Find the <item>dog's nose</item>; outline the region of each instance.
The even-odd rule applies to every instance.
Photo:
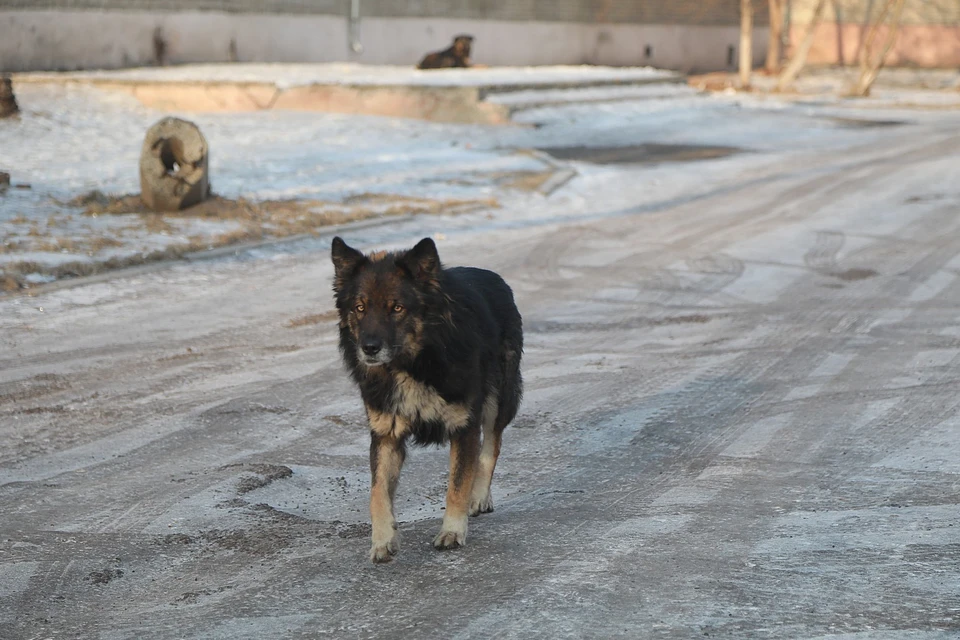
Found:
[[[374,356],[382,349],[382,341],[374,338],[367,338],[362,341],[361,347],[364,353],[369,356]]]

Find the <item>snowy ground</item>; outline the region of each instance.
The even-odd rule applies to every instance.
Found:
[[[650,203],[692,196],[741,167],[760,166],[786,144],[824,153],[857,137],[876,135],[863,125],[875,120],[920,121],[930,116],[918,110],[900,112],[886,108],[903,100],[956,100],[950,93],[885,88],[872,101],[856,103],[863,113],[852,113],[848,103],[836,101],[788,101],[757,95],[705,95],[683,85],[662,82],[640,86],[534,90],[528,87],[490,97],[514,110],[515,126],[450,125],[388,118],[293,112],[188,115],[200,126],[211,144],[212,187],[219,196],[272,205],[271,211],[253,216],[150,216],[115,207],[109,215],[95,205],[103,195],[120,196],[138,192],[137,162],[144,130],[165,114],[142,107],[133,98],[81,85],[19,84],[17,94],[24,113],[19,119],[0,122],[0,167],[30,189],[9,189],[0,199],[0,281],[9,289],[232,243],[315,232],[327,224],[409,212],[442,215],[476,211],[490,217],[502,206],[501,224],[516,224],[527,216],[557,216],[556,207],[542,208],[542,196],[576,172],[587,177],[596,169],[588,164],[555,160],[533,150],[585,145],[614,147],[633,143],[727,145],[744,150],[738,159],[679,172],[671,163],[647,168],[641,190]],[[270,67],[222,66],[110,72],[134,79],[160,73],[165,77],[220,77],[235,80],[269,75]],[[549,68],[536,70],[478,70],[475,77],[458,70],[449,80],[518,82],[528,74],[538,81],[578,78],[578,68]],[[322,73],[364,81],[385,77],[398,80],[419,72],[347,67]],[[278,80],[287,83],[315,81],[321,71],[288,67]],[[655,69],[617,70],[621,76],[656,79]],[[605,69],[593,69],[591,79],[604,78]],[[90,193],[86,207],[76,202]]]
[[[422,194],[495,194],[502,207],[452,216],[424,215],[345,234],[364,250],[408,246],[425,235],[435,236],[444,262],[496,269],[512,285],[524,318],[526,395],[518,417],[507,430],[492,489],[497,511],[471,520],[467,548],[441,555],[429,545],[440,524],[447,469],[446,451],[411,449],[396,495],[402,554],[387,567],[369,564],[367,428],[358,394],[340,366],[330,288],[329,234],[200,263],[184,263],[0,299],[0,598],[0,636],[14,640],[44,638],[550,638],[948,640],[960,630],[957,505],[960,492],[960,217],[960,112],[817,106],[758,97],[686,95],[526,109],[516,116],[531,127],[461,127],[317,115],[210,117],[202,121],[226,150],[213,157],[228,195],[309,189],[309,197],[336,197],[338,185]],[[0,128],[0,155],[34,190],[12,193],[35,216],[46,216],[37,195],[66,197],[75,189],[131,190],[135,173],[103,151],[135,155],[141,126],[158,115],[72,89],[62,94],[25,94],[28,109],[49,111]],[[516,150],[584,146],[663,150],[677,145],[737,147],[745,152],[709,160],[627,164],[568,163],[577,174],[549,193],[433,180],[455,162],[464,168],[546,160]],[[261,121],[271,123],[264,158],[242,134]],[[116,164],[111,179],[98,180],[95,163]],[[25,129],[36,133],[37,159],[25,145]]]
[[[302,216],[316,216],[321,224],[330,213],[343,212],[348,218],[379,214],[385,209],[447,213],[496,206],[498,187],[554,171],[549,163],[513,149],[469,149],[469,139],[478,135],[467,129],[380,118],[300,113],[256,113],[187,116],[201,127],[211,147],[210,168],[214,192],[222,197],[264,201],[297,201],[304,204]],[[10,189],[0,201],[0,264],[26,263],[37,266],[34,280],[50,279],[49,267],[65,262],[102,262],[118,256],[147,253],[177,244],[200,248],[239,230],[238,221],[167,216],[159,227],[150,216],[97,215],[66,203],[94,190],[114,196],[139,192],[138,162],[144,131],[165,114],[141,107],[134,100],[88,87],[25,84],[17,90],[23,114],[20,119],[0,122],[0,166],[10,171],[14,183],[30,184],[30,189]]]

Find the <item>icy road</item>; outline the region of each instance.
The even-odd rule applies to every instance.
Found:
[[[488,216],[424,217],[344,235],[362,248],[400,247],[434,234],[446,262],[496,268],[514,288],[526,326],[526,398],[515,424],[508,428],[494,483],[495,512],[472,520],[467,548],[440,554],[429,545],[442,517],[446,452],[414,449],[403,471],[398,496],[402,554],[386,567],[369,564],[367,437],[360,399],[339,364],[330,289],[329,236],[210,262],[179,265],[0,301],[0,634],[1,638],[743,638],[948,639],[960,635],[960,121],[951,111],[867,114],[896,122],[876,127],[797,107],[666,110],[653,121],[626,104],[582,106],[540,115],[539,147],[563,131],[621,113],[626,124],[586,140],[603,146],[657,142],[738,146],[750,153],[660,165],[571,163],[580,174],[551,195],[518,195]],[[471,127],[462,135],[481,141],[484,131]]]

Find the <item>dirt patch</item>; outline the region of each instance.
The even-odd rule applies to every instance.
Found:
[[[199,538],[202,543],[221,549],[257,556],[268,556],[283,552],[299,544],[308,545],[312,550],[317,540],[328,539],[334,536],[356,538],[369,537],[371,529],[369,524],[345,524],[339,521],[318,522],[280,511],[266,504],[245,505],[257,514],[267,516],[248,529],[221,530],[217,529],[202,531]]]
[[[3,275],[0,279],[0,291],[11,293],[19,291],[23,286],[19,280],[11,275]]]
[[[301,345],[290,344],[288,345],[271,345],[261,348],[261,351],[267,353],[291,353],[304,349]]]
[[[124,573],[121,569],[115,568],[110,568],[98,571],[91,572],[85,579],[95,585],[105,585],[115,579],[122,577]]]
[[[701,314],[691,314],[687,315],[658,318],[638,317],[614,323],[578,323],[551,321],[532,321],[524,325],[530,332],[541,333],[548,333],[572,331],[609,331],[673,325],[694,324],[703,324],[709,322],[719,316],[708,316]]]
[[[564,147],[544,148],[540,150],[559,160],[588,162],[594,164],[621,164],[648,165],[672,162],[688,162],[722,158],[743,152],[741,148],[724,146],[665,144],[649,143],[645,144],[617,147]]]
[[[50,406],[43,406],[31,407],[22,409],[17,412],[24,415],[47,414],[54,414],[63,413],[67,411],[66,407],[60,404],[56,405]]]
[[[245,464],[241,465],[232,465],[223,468],[243,467],[254,474],[243,477],[237,487],[237,493],[241,495],[262,487],[266,486],[276,480],[287,478],[293,476],[293,471],[288,467],[284,465],[264,464]]]
[[[910,196],[904,200],[904,204],[911,204],[929,202],[938,201],[946,198],[946,195],[941,193],[933,193],[924,195]]]
[[[277,405],[267,405],[260,403],[230,402],[205,412],[205,415],[232,415],[269,414],[280,415],[291,412],[289,408]],[[274,465],[252,464],[235,464],[223,468],[242,467],[248,467],[258,472],[262,470],[273,466]]]
[[[0,384],[0,404],[19,402],[66,390],[71,386],[66,377],[55,374],[39,374],[28,379],[24,380]]]
[[[511,428],[526,429],[535,429],[542,428],[567,431],[572,428],[569,422],[553,412],[540,410],[532,413],[521,412],[511,425]]]
[[[194,350],[189,346],[184,353],[174,354],[174,355],[158,358],[157,362],[168,362],[195,358],[203,355],[199,352]]]
[[[556,171],[530,171],[528,172],[514,172],[514,175],[506,178],[500,183],[503,187],[511,189],[526,191],[539,191],[546,183],[550,179],[555,175]]]
[[[370,537],[372,529],[370,525],[365,523],[358,523],[356,524],[343,524],[338,527],[337,532],[338,537],[345,539],[360,539]]]
[[[507,189],[530,192],[541,190],[548,181],[558,174],[558,170],[552,169],[541,171],[531,170],[474,172],[468,173],[446,181],[450,184],[473,186],[484,184],[492,184],[498,187]]]
[[[299,525],[313,522],[308,519],[298,515],[279,510],[266,503],[248,504],[245,506],[259,515],[266,517],[267,521],[277,524],[286,523]]]
[[[835,277],[845,281],[855,281],[867,279],[878,275],[878,272],[872,269],[858,268],[852,268],[845,271],[831,274]]]
[[[843,128],[859,129],[866,128],[882,128],[906,125],[907,121],[897,120],[886,120],[866,119],[842,117],[832,117],[828,119]]]
[[[703,91],[710,92],[718,92],[726,90],[734,90],[739,86],[739,82],[738,78],[727,72],[710,72],[712,73],[689,75],[687,81],[688,85],[693,88]]]
[[[669,317],[652,321],[655,326],[682,324],[694,323],[699,324],[705,323],[710,321],[711,317],[701,314],[691,314],[688,315]]]
[[[201,539],[205,542],[226,550],[261,556],[271,555],[279,552],[289,547],[295,536],[285,531],[268,530],[248,532],[243,530],[212,530],[201,532]]]
[[[338,317],[338,311],[330,311],[318,314],[309,314],[292,319],[285,324],[286,328],[294,328],[311,325],[315,325],[324,322],[332,321]]]

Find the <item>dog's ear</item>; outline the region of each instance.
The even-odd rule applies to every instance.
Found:
[[[434,241],[428,237],[420,241],[416,246],[405,253],[398,259],[398,263],[404,268],[416,279],[424,281],[437,280],[441,267],[438,252]]]
[[[331,253],[332,260],[335,267],[335,281],[334,288],[339,289],[344,279],[350,275],[365,259],[364,255],[359,251],[349,246],[338,236],[333,239]]]

